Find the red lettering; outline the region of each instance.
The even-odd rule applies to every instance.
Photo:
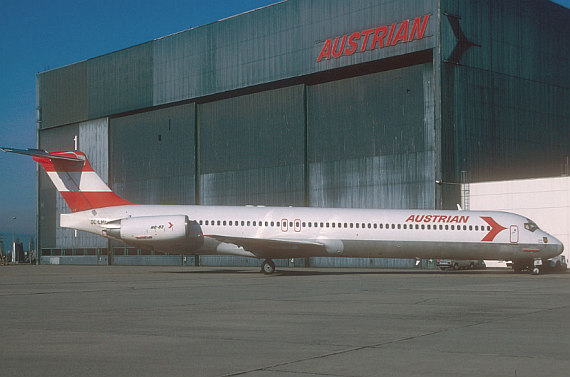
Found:
[[[360,39],[361,35],[359,32],[354,32],[356,33],[351,34],[348,40],[348,45],[349,43],[350,47],[347,47],[345,51],[345,55],[349,56],[353,54],[356,50],[358,48],[358,44],[354,41]]]
[[[408,30],[409,20],[404,20],[406,21],[403,21],[398,30],[394,39],[391,44],[391,45],[395,45],[396,44],[400,41],[404,43],[408,41],[407,37],[408,33]]]
[[[317,62],[319,62],[324,58],[326,58],[328,61],[331,57],[331,39],[327,39],[329,40],[326,40],[325,44],[322,49],[317,60]]]
[[[458,216],[454,216],[452,219],[450,215],[450,220],[447,222],[457,222],[459,221],[459,217]]]
[[[459,220],[459,222],[467,223],[469,218],[469,216],[461,216]]]
[[[337,48],[338,42],[340,37],[336,37],[335,40],[332,51],[332,55],[334,58],[338,58],[341,56],[342,56],[345,44],[347,37],[345,34],[342,39],[342,43],[341,44],[340,49],[337,50]]]
[[[415,217],[414,215],[410,215],[406,220],[405,222],[411,221],[413,222],[415,221]]]
[[[447,218],[447,216],[440,216],[439,221],[440,222],[446,222]]]
[[[423,215],[419,216],[421,215],[417,215],[415,221],[417,222],[421,222],[423,221],[425,216]]]
[[[387,44],[390,45],[390,40],[391,42],[392,38],[396,25],[396,23],[393,23],[391,26],[389,35],[387,39]]]
[[[375,50],[375,46],[377,43],[379,48],[380,48],[384,47],[384,43],[383,38],[386,36],[387,32],[387,26],[383,26],[376,28],[376,30],[372,41],[371,50]],[[381,36],[380,32],[382,32]]]
[[[424,35],[430,15],[428,14],[429,15],[425,15],[423,19],[423,23],[421,23],[421,17],[419,17],[415,18],[413,24],[411,32],[408,41],[412,41],[414,38],[414,34],[416,35],[416,39],[422,39]]]
[[[434,215],[433,220],[433,222],[437,222],[440,216],[441,215]]]
[[[432,219],[432,215],[426,215],[424,221],[425,223],[426,221],[426,223],[431,221]]]
[[[349,56],[358,51],[362,52],[395,45],[399,43],[405,43],[424,38],[430,16],[429,14],[424,16],[414,18],[410,33],[409,31],[411,19],[405,20],[400,23],[394,23],[365,30],[361,32],[355,32],[334,38],[327,39],[324,44],[318,57],[317,62],[334,58],[338,58],[344,55]],[[368,41],[372,35],[372,43],[368,47]],[[435,217],[433,222],[437,222],[437,217]],[[360,41],[362,41],[360,47],[358,46]]]
[[[364,36],[364,40],[362,45],[360,51],[363,52],[366,50],[368,42],[369,37],[373,32],[374,34],[375,29],[374,29],[363,30],[362,35]]]

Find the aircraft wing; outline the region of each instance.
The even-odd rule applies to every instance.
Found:
[[[204,237],[210,237],[220,242],[232,244],[242,248],[261,258],[287,258],[309,256],[322,254],[326,254],[325,245],[322,243],[304,240],[271,239],[239,237],[220,235],[204,235]]]

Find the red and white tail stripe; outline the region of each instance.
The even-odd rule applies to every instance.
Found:
[[[111,190],[92,168],[87,159],[84,153],[77,151],[61,151],[59,152],[41,153],[33,154],[33,159],[41,164],[58,191],[63,197],[72,212],[77,212],[92,209],[115,206],[135,204],[125,200],[114,193]]]

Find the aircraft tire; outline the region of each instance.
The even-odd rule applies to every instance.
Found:
[[[456,263],[453,265],[453,269],[457,271],[458,269],[459,271],[459,267],[458,263]]]
[[[538,267],[534,267],[532,271],[532,274],[535,275],[539,275],[540,273],[540,269]]]
[[[275,265],[273,261],[269,259],[266,259],[262,264],[261,268],[263,273],[266,275],[270,275],[274,273],[275,271]]]

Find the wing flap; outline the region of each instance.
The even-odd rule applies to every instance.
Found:
[[[305,240],[272,239],[240,237],[220,235],[203,235],[207,237],[214,239],[219,242],[233,244],[244,249],[261,258],[289,258],[309,256],[320,255],[326,254],[325,245],[321,243]]]

